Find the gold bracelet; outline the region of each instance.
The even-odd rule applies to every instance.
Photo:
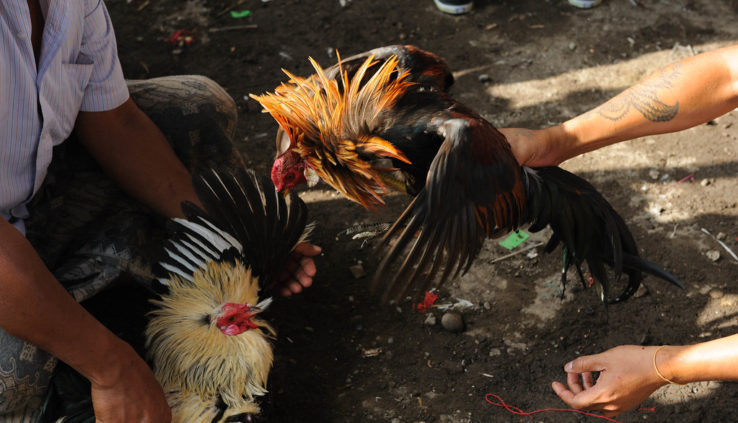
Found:
[[[667,346],[666,345],[662,345],[656,349],[653,355],[653,367],[656,373],[661,379],[670,384],[681,385],[685,385],[680,383],[674,382],[668,379],[664,376],[662,374],[658,369],[656,362],[656,356],[659,351],[663,348]]]

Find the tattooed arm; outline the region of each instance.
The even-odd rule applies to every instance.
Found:
[[[561,124],[540,130],[531,130],[520,128],[507,128],[501,129],[508,139],[519,162],[528,166],[539,166],[556,165],[574,156],[622,141],[644,136],[678,131],[709,121],[738,107],[738,44],[694,56],[660,69],[596,108]]]

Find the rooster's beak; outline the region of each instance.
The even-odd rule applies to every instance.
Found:
[[[264,311],[270,306],[273,301],[273,297],[268,297],[260,302],[254,306],[251,307],[250,312],[252,316],[254,316]]]

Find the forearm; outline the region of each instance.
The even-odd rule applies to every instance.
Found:
[[[686,383],[699,381],[720,380],[738,380],[738,334],[698,344],[685,346],[670,346],[662,348],[657,354],[656,363],[659,370],[666,378],[677,383]]]
[[[104,112],[81,112],[78,118],[76,128],[81,141],[110,176],[130,195],[167,217],[182,217],[180,205],[183,200],[199,203],[192,187],[190,174],[178,158],[162,133],[150,119],[130,99],[114,111]]]
[[[556,161],[560,162],[580,154],[621,141],[649,135],[678,131],[709,121],[738,107],[738,45],[697,55],[661,69],[655,72],[642,81],[588,112],[547,130],[545,134],[554,145],[551,149]]]
[[[125,353],[130,347],[110,332],[73,299],[55,279],[45,266],[34,250],[21,234],[5,220],[0,219],[0,326],[10,334],[34,344],[61,359],[89,379],[99,381],[106,379],[111,361]]]

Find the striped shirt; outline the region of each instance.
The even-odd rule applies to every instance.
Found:
[[[107,10],[102,0],[40,0],[44,22],[39,63],[37,68],[31,40],[31,22],[27,0],[1,0],[0,5],[0,215],[25,234],[23,219],[28,217],[27,204],[41,186],[52,158],[53,147],[61,143],[70,135],[79,111],[103,111],[115,108],[127,100],[129,96],[118,58],[114,33]]]

